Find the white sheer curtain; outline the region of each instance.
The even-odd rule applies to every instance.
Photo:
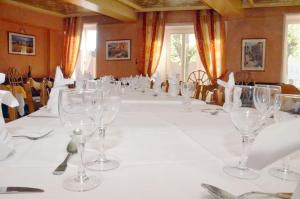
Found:
[[[81,42],[79,55],[76,63],[74,72],[72,76],[73,79],[77,80],[85,78],[89,79],[93,79],[96,78],[96,50],[97,38],[96,40],[97,34],[97,24],[84,24],[83,29]]]

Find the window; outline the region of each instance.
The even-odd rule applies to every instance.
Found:
[[[82,75],[88,75],[90,79],[91,78],[95,78],[96,76],[96,58],[97,38],[97,24],[84,24],[83,27],[82,35],[81,39],[80,50],[73,75],[72,77],[75,79]]]
[[[283,63],[284,68],[283,73],[283,79],[285,83],[293,84],[294,85],[298,87],[300,87],[300,15],[287,15],[286,17],[285,32],[285,42],[284,44],[285,48],[284,65]]]
[[[174,74],[180,74],[180,80],[187,81],[188,75],[192,72],[196,70],[202,69],[203,71],[203,66],[200,60],[199,54],[197,49],[193,26],[192,25],[170,26],[167,25],[166,28],[163,48],[160,62],[157,71],[161,74],[162,79],[166,79]]]

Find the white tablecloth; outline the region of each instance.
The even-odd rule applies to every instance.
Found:
[[[166,95],[166,101],[161,99],[162,103],[145,103],[145,100],[152,101],[153,99],[149,96],[138,93],[132,97],[125,95],[124,100],[140,100],[144,103],[122,103],[120,112],[112,125],[108,130],[107,143],[107,153],[117,157],[122,164],[117,170],[102,172],[87,172],[101,178],[102,184],[96,189],[82,193],[70,192],[62,188],[62,181],[66,176],[76,174],[76,167],[70,165],[64,175],[56,176],[51,173],[66,156],[66,146],[70,138],[68,133],[63,128],[58,118],[37,118],[25,117],[6,125],[12,134],[14,129],[29,126],[51,127],[55,129],[54,133],[47,137],[36,141],[18,138],[13,138],[16,146],[16,153],[7,160],[0,162],[0,186],[26,186],[43,188],[46,192],[39,194],[0,195],[0,198],[24,199],[29,198],[72,198],[139,199],[206,199],[210,198],[208,193],[201,188],[201,183],[207,183],[219,186],[235,194],[239,194],[255,190],[273,192],[291,192],[296,186],[295,182],[283,181],[268,175],[268,167],[262,171],[260,178],[253,180],[240,180],[227,175],[221,170],[225,164],[236,164],[241,150],[241,145],[238,132],[234,128],[227,113],[220,111],[215,115],[201,111],[208,108],[220,108],[212,105],[198,104],[193,104],[193,112],[183,112],[181,103],[166,103],[169,99]],[[300,163],[295,159],[290,163],[293,170],[300,171]],[[97,147],[94,142],[90,142],[87,146],[89,150]],[[44,110],[40,110],[41,115],[45,115]]]

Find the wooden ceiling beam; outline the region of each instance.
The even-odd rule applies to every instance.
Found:
[[[132,22],[137,20],[137,13],[131,8],[117,1],[99,0],[62,0],[64,1],[84,8],[92,11],[98,13],[126,22]]]
[[[220,14],[223,16],[227,16],[236,15],[240,14],[242,11],[242,1],[240,0],[203,0],[201,1],[203,2],[211,8],[215,10]]]
[[[210,9],[210,7],[204,5],[202,6],[187,6],[171,7],[162,7],[146,8],[141,9],[143,10],[137,11],[140,12],[146,12],[163,11],[176,11],[193,10],[197,10]]]
[[[135,9],[136,11],[141,12],[142,12],[143,8],[142,6],[141,8],[141,6],[137,4],[132,2],[133,1],[127,0],[117,0],[120,2],[126,5]]]

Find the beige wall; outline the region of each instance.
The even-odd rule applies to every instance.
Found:
[[[62,30],[63,19],[59,17],[40,13],[30,10],[3,3],[0,3],[0,47],[0,72],[6,72],[9,67],[16,67],[22,73],[27,75],[28,65],[32,65],[32,73],[34,77],[45,77],[49,75],[53,75],[54,73],[55,66],[61,64],[62,46],[63,35]],[[36,56],[13,55],[8,53],[8,32],[15,32],[33,35],[36,37]]]
[[[280,8],[268,8],[246,9],[242,16],[227,18],[227,30],[226,53],[227,67],[229,71],[240,71],[241,65],[241,43],[243,38],[266,38],[266,49],[265,72],[252,72],[255,81],[260,82],[270,82],[275,83],[281,81],[281,74],[283,55],[284,20],[284,14],[300,12],[300,7],[282,7]]]

